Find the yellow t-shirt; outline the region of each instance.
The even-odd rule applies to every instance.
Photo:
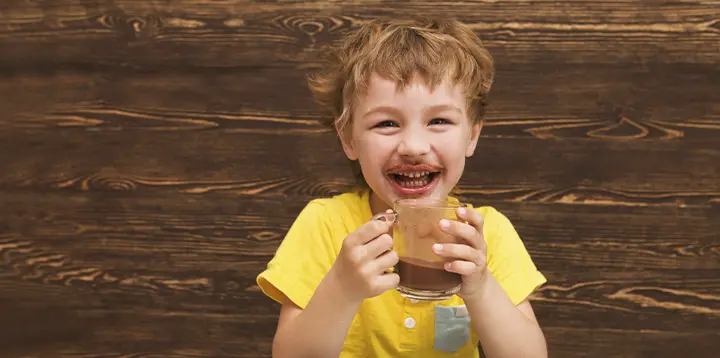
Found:
[[[417,301],[404,298],[395,290],[389,290],[382,294],[364,301],[354,319],[345,340],[341,357],[479,357],[478,338],[470,323],[470,319],[462,299],[455,295],[449,299],[441,301]],[[369,191],[358,193],[347,193],[328,198],[315,199],[309,202],[296,219],[266,269],[257,276],[257,283],[264,293],[280,303],[284,295],[301,308],[306,307],[316,288],[332,266],[339,252],[345,237],[372,218],[369,202]],[[484,215],[483,233],[487,244],[488,268],[516,306],[538,287],[547,280],[536,268],[513,226],[505,216],[491,207],[473,208]]]

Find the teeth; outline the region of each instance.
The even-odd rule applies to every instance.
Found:
[[[400,173],[396,173],[398,174],[412,178],[418,178],[426,176],[431,173],[430,172],[424,171],[422,172],[414,172]]]
[[[405,187],[420,187],[428,185],[429,181],[426,179],[421,179],[419,180],[410,180],[404,181],[406,180],[401,181],[400,184]]]
[[[423,172],[416,172],[398,173],[394,173],[400,177],[395,180],[404,187],[412,188],[415,187],[422,187],[428,185],[430,181],[428,176],[430,172],[425,171]]]

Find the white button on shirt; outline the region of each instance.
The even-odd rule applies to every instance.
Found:
[[[410,329],[414,328],[416,323],[414,319],[411,317],[409,317],[405,319],[404,324],[406,328]]]

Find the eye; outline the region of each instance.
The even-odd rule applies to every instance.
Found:
[[[382,121],[375,125],[375,127],[381,127],[379,128],[386,127],[393,127],[398,125],[393,121],[389,120],[384,120],[386,121]]]
[[[451,124],[452,122],[446,119],[442,118],[433,118],[430,122],[429,124]]]

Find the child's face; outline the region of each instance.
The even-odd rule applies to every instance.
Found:
[[[463,172],[466,158],[474,152],[481,128],[480,124],[472,125],[467,115],[467,101],[461,87],[445,80],[432,91],[418,76],[400,91],[394,81],[374,75],[370,79],[367,93],[356,100],[351,123],[342,135],[344,151],[350,159],[359,161],[365,179],[376,195],[389,206],[397,199],[411,197],[422,197],[445,198],[459,180]]]

